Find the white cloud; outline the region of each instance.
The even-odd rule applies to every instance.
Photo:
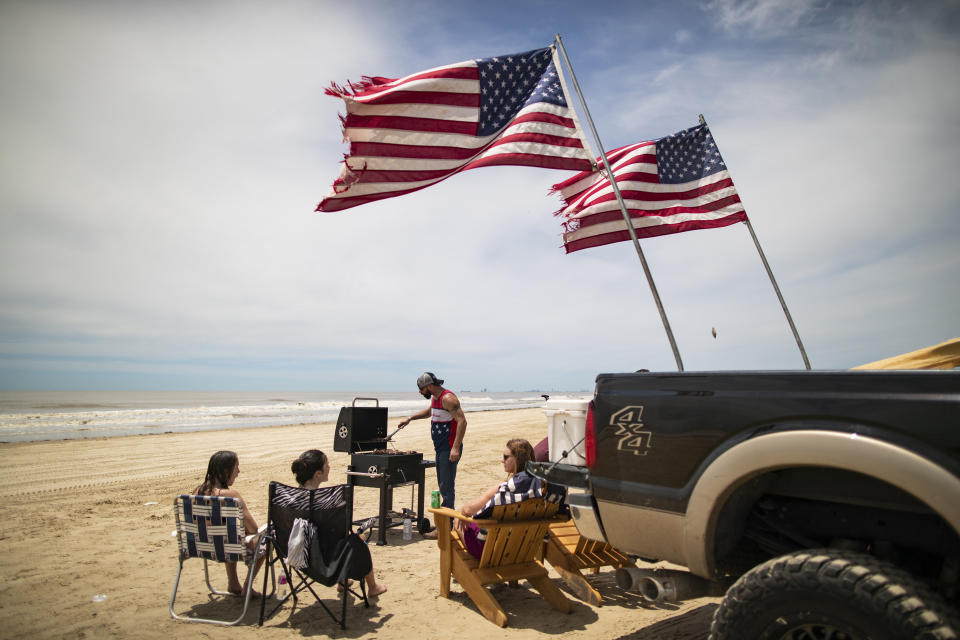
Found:
[[[721,26],[729,31],[743,28],[762,33],[767,36],[773,36],[796,27],[804,18],[814,11],[817,4],[814,0],[712,0],[705,5],[711,10],[716,12]]]
[[[683,65],[678,63],[669,66],[659,71],[654,78],[653,83],[658,86],[661,86],[674,80],[683,70]]]

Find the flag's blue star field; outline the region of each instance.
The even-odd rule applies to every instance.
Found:
[[[702,124],[660,139],[656,142],[659,182],[665,184],[676,184],[698,180],[704,177],[727,169],[715,142],[706,124]]]
[[[552,49],[548,47],[523,53],[477,60],[480,88],[480,108],[477,136],[486,136],[494,134],[509,124],[523,107],[538,102],[545,102],[565,107],[566,105],[558,73],[552,60]]]

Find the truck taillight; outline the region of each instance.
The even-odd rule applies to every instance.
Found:
[[[595,407],[594,402],[591,400],[588,406],[585,425],[585,453],[586,465],[589,469],[593,467],[596,459],[596,444],[594,420]]]

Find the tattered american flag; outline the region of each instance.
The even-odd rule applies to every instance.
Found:
[[[344,99],[347,114],[342,117],[344,138],[351,146],[330,193],[318,204],[317,211],[335,211],[423,189],[463,170],[492,165],[518,165],[570,170],[588,170],[594,166],[590,151],[573,109],[569,107],[555,50],[549,47],[528,52],[470,61],[434,68],[399,79],[368,77],[345,88],[334,85],[326,93]]]
[[[637,237],[644,238],[693,230],[721,227],[748,220],[745,211],[719,151],[706,123],[657,140],[634,144],[606,153]],[[564,219],[564,245],[567,253],[631,239],[614,192],[604,170],[581,173],[553,187],[563,198],[565,206],[558,214]]]

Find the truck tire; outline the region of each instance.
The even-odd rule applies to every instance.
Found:
[[[848,640],[942,640],[958,638],[958,626],[946,603],[926,585],[904,570],[866,554],[833,549],[815,549],[800,551],[772,559],[744,574],[729,590],[715,613],[711,629],[710,640],[822,640],[834,638]]]

